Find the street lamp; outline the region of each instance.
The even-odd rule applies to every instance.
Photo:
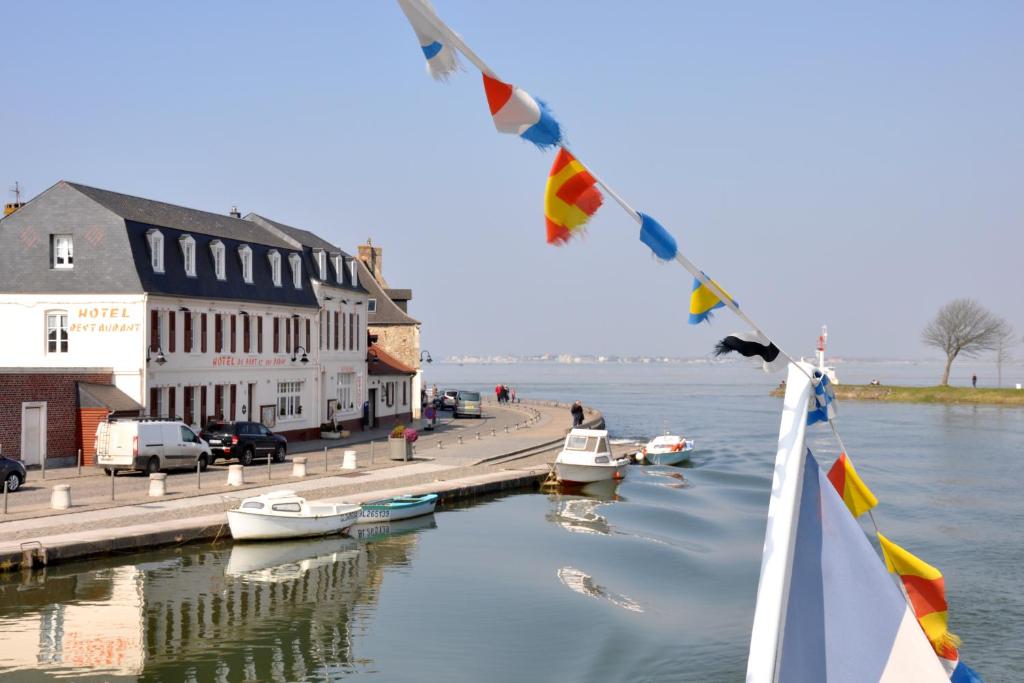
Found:
[[[158,347],[156,356],[154,361],[159,365],[164,365],[167,361],[161,347]],[[151,360],[150,352],[147,350],[146,362],[149,363]]]
[[[430,353],[426,350],[422,350],[420,353],[419,359],[422,363],[424,360],[424,355],[426,356],[425,360],[428,364],[433,362]]]
[[[300,345],[295,348],[290,361],[295,362],[297,359],[297,355],[301,349],[302,355],[299,361],[304,364],[307,364],[309,361],[306,348]]]

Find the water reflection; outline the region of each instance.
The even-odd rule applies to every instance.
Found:
[[[39,677],[112,680],[260,681],[331,680],[373,663],[355,658],[352,634],[357,617],[362,622],[376,605],[386,569],[411,564],[419,537],[415,532],[435,527],[433,516],[364,529],[363,540],[342,537],[279,543],[241,544],[213,549],[198,546],[145,555],[140,563],[118,566],[108,560],[95,561],[87,572],[71,565],[0,579],[0,679],[23,680],[30,669]]]
[[[549,495],[549,500],[552,504],[551,510],[545,514],[545,518],[566,530],[575,533],[606,535],[611,534],[611,528],[606,518],[597,512],[601,506],[622,499],[617,495],[618,481],[609,480],[588,484],[572,490],[581,495],[572,495],[561,493]]]

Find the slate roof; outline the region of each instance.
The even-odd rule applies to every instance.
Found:
[[[278,222],[255,213],[249,213],[243,218],[258,224],[265,223],[285,233],[297,243],[294,247],[299,245],[316,249],[322,249],[331,253],[340,253],[347,257],[351,257],[344,250],[324,240],[312,232]]]
[[[403,311],[388,296],[386,292],[375,279],[370,271],[362,261],[357,259],[359,271],[359,283],[365,287],[370,297],[376,299],[376,311],[368,314],[368,325],[417,325],[421,323]]]
[[[141,405],[115,386],[81,381],[77,383],[79,402],[79,408],[105,408],[114,412],[129,412],[136,413],[142,409]]]
[[[405,364],[374,343],[369,346],[367,352],[367,366],[369,375],[374,376],[416,375],[416,370]]]

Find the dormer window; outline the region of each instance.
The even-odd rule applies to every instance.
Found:
[[[276,250],[270,250],[268,253],[268,259],[270,266],[273,285],[277,287],[280,287],[282,283],[281,272],[281,258],[280,253]]]
[[[179,238],[179,243],[182,253],[185,273],[187,277],[196,277],[195,240],[189,235],[185,235]]]
[[[51,235],[51,266],[55,269],[73,269],[73,239],[72,235]]]
[[[247,245],[242,245],[238,247],[238,251],[243,279],[245,283],[252,284],[253,280],[252,265],[252,249]]]
[[[358,286],[358,269],[357,260],[353,257],[349,262],[350,272],[351,278],[351,284],[354,288]]]
[[[377,309],[377,300],[374,298],[369,298],[367,306],[367,313],[375,313]]]
[[[151,266],[154,273],[164,273],[164,242],[162,233],[157,230],[149,230],[146,235],[150,250],[151,260]]]
[[[327,255],[325,251],[317,249],[313,252],[317,266],[320,280],[326,282],[327,280]]]
[[[339,254],[335,254],[332,259],[337,284],[342,284],[344,279],[343,270],[343,257]]]
[[[292,272],[293,287],[297,289],[302,289],[301,258],[298,254],[292,253],[289,257],[289,261]]]
[[[225,255],[225,248],[223,244],[220,240],[213,240],[210,244],[211,255],[213,259],[215,276],[219,280],[226,280]]]

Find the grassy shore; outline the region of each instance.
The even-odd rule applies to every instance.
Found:
[[[843,384],[835,386],[837,399],[867,400],[897,402],[940,404],[975,404],[1017,406],[1024,406],[1024,390],[1008,389],[933,386],[929,387],[854,385]],[[782,396],[783,392],[780,387],[771,392],[773,396]]]

